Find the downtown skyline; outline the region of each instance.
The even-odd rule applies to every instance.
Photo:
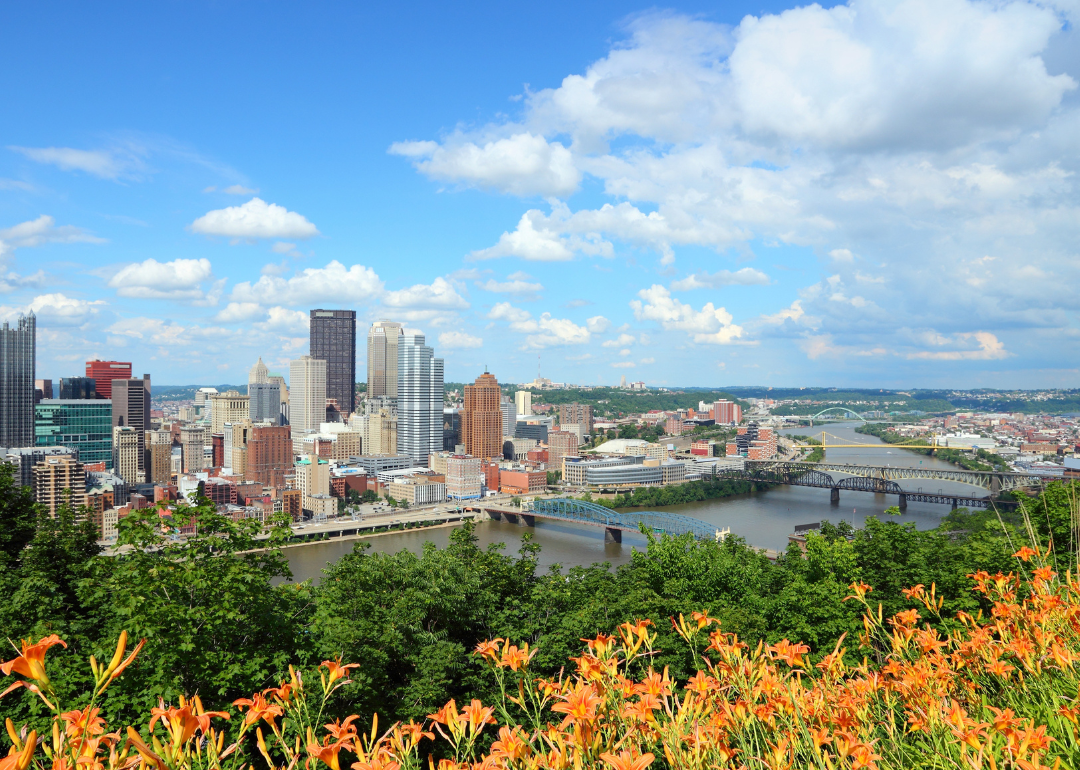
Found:
[[[90,357],[133,361],[159,385],[241,382],[258,356],[280,373],[308,350],[310,309],[355,309],[360,342],[372,322],[387,318],[425,336],[452,382],[470,382],[487,366],[502,383],[549,379],[592,386],[634,379],[665,386],[816,385],[903,387],[1068,387],[1076,384],[1080,211],[1075,175],[1080,165],[1080,57],[1073,5],[949,3],[854,2],[830,7],[681,5],[659,12],[606,3],[582,10],[573,30],[538,11],[478,9],[466,19],[438,6],[360,11],[338,4],[311,11],[202,4],[126,12],[66,5],[4,9],[4,57],[10,76],[0,85],[9,108],[0,155],[0,321],[32,309],[37,317],[37,378],[73,377]],[[368,378],[361,348],[355,378]]]

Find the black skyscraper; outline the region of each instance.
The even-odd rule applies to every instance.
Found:
[[[20,316],[15,327],[11,328],[8,322],[4,322],[0,328],[0,447],[32,447],[35,443],[35,383],[36,317],[31,311],[27,316]]]
[[[356,312],[347,310],[327,310],[317,309],[310,311],[310,357],[327,362],[326,398],[336,400],[338,410],[343,416],[355,411],[356,322]]]

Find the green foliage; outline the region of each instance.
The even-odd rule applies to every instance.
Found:
[[[691,481],[682,484],[659,487],[640,487],[628,493],[621,493],[610,499],[602,498],[592,501],[612,509],[639,507],[661,507],[749,493],[753,488],[751,482],[739,480],[718,478]]]
[[[1009,471],[1008,465],[1002,457],[984,449],[976,449],[973,458],[968,451],[948,448],[933,448],[933,453],[939,459],[956,464],[967,470],[980,471]],[[930,447],[929,443],[921,439],[913,439],[899,435],[888,424],[874,423],[866,423],[855,428],[855,432],[874,436],[889,444],[903,444],[912,451],[923,454],[931,454],[931,449],[920,449],[924,447]]]

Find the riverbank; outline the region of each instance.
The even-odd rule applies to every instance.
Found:
[[[974,458],[962,450],[934,446],[923,440],[901,436],[888,428],[887,424],[879,423],[867,423],[853,429],[857,433],[873,436],[890,445],[898,445],[902,448],[924,455],[934,454],[940,460],[952,463],[966,470],[979,471],[1008,471],[1009,467],[1001,457],[983,449],[976,449]]]
[[[608,498],[594,498],[587,493],[582,499],[612,509],[637,508],[657,508],[736,496],[749,493],[755,489],[753,482],[729,479],[703,479],[662,487],[645,487],[636,489],[631,493],[621,493]]]

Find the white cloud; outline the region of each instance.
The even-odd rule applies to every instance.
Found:
[[[724,286],[739,285],[743,286],[754,285],[767,285],[771,283],[770,278],[764,272],[748,267],[734,271],[722,270],[712,274],[705,272],[693,274],[685,278],[673,282],[670,288],[674,291],[684,291],[702,288],[719,288]]]
[[[908,359],[946,360],[950,361],[963,360],[990,360],[1006,358],[1011,355],[1005,348],[1003,343],[993,334],[985,331],[956,334],[954,340],[946,341],[961,348],[947,351],[919,351],[908,354]]]
[[[0,306],[0,320],[12,321],[18,316],[33,311],[38,318],[38,324],[46,326],[81,326],[93,320],[98,312],[98,308],[107,304],[104,300],[86,300],[70,297],[60,292],[35,296],[28,304],[18,307]]]
[[[477,283],[478,286],[485,291],[496,293],[509,294],[515,296],[527,297],[535,299],[538,292],[543,291],[544,288],[542,284],[519,279],[500,282],[493,279],[489,279],[484,283]]]
[[[655,358],[650,357],[640,359],[639,363],[646,365],[655,363]]]
[[[573,258],[573,251],[566,240],[546,230],[536,228],[534,221],[541,212],[532,210],[523,215],[516,230],[512,232],[504,232],[495,246],[471,252],[471,258],[479,260],[513,256],[532,261],[567,261]]]
[[[458,137],[443,145],[432,142],[400,142],[390,146],[391,153],[411,158],[418,170],[432,178],[486,189],[494,189],[516,195],[543,195],[566,196],[575,191],[581,179],[581,174],[575,166],[571,152],[559,142],[549,142],[542,136],[521,132],[508,137],[491,140],[481,144]]]
[[[283,241],[278,241],[271,246],[271,250],[275,253],[280,254],[286,254],[295,256],[297,254],[296,245],[297,244]]]
[[[451,282],[439,276],[430,284],[417,284],[405,289],[386,292],[382,299],[383,304],[388,308],[409,309],[444,310],[460,310],[469,308],[469,302],[462,296]]]
[[[259,192],[258,188],[249,188],[238,184],[234,184],[221,190],[224,193],[234,195],[253,195]]]
[[[0,256],[16,248],[41,246],[50,243],[106,243],[105,239],[97,237],[85,230],[71,225],[56,226],[53,216],[43,215],[36,219],[24,222],[5,229],[0,229]]]
[[[656,284],[638,292],[639,299],[630,301],[636,319],[658,321],[664,330],[678,330],[691,332],[694,342],[716,344],[730,344],[743,335],[743,328],[732,323],[732,316],[723,308],[715,308],[711,302],[704,305],[700,311],[672,297],[668,288]]]
[[[34,273],[26,276],[20,275],[14,272],[9,272],[5,275],[0,276],[0,293],[7,293],[26,288],[37,288],[41,287],[45,284],[47,279],[46,275],[43,270],[39,270]]]
[[[301,214],[289,211],[280,205],[268,203],[257,197],[244,204],[211,211],[195,220],[190,227],[193,232],[209,235],[216,235],[239,239],[274,238],[309,238],[319,234],[317,228]]]
[[[122,268],[109,280],[108,285],[116,290],[118,295],[123,297],[180,300],[204,300],[206,295],[200,285],[212,277],[211,262],[207,259],[178,259],[162,263],[151,258],[139,263],[130,264]]]
[[[261,317],[267,312],[258,303],[252,302],[230,302],[216,314],[215,321],[222,323],[228,323],[249,322]]]
[[[622,333],[617,338],[603,342],[602,347],[614,348],[617,347],[622,347],[633,344],[637,339],[632,335],[627,333]]]
[[[307,334],[309,329],[310,317],[309,313],[277,306],[269,308],[266,313],[266,319],[255,326],[261,330],[283,335],[296,334]]]
[[[328,263],[325,268],[307,268],[286,279],[280,276],[264,275],[256,282],[240,282],[233,287],[231,301],[254,303],[264,305],[299,306],[327,303],[359,304],[378,298],[383,292],[383,284],[378,275],[371,268],[357,264],[347,268],[336,260]]]
[[[129,154],[102,150],[91,151],[60,147],[31,148],[27,147],[9,146],[10,149],[35,162],[56,166],[64,171],[81,171],[106,179],[115,179],[126,174],[137,165],[134,157]]]
[[[511,330],[526,334],[526,345],[532,348],[542,348],[567,345],[587,344],[591,341],[593,333],[601,333],[597,329],[606,329],[607,320],[599,316],[589,319],[585,326],[580,326],[568,319],[555,318],[548,312],[542,313],[539,318],[533,318],[531,313],[523,309],[514,307],[507,301],[495,305],[488,314],[488,319],[506,321]]]
[[[637,365],[633,362],[629,361],[622,361],[610,364],[612,368],[633,368]]]
[[[451,331],[439,334],[438,339],[440,348],[453,349],[480,348],[483,344],[483,340],[480,338],[461,331]]]
[[[600,334],[606,332],[610,327],[610,321],[603,316],[598,315],[588,318],[586,322],[586,326],[589,331],[594,334]]]
[[[854,261],[855,257],[850,250],[842,248],[839,248],[829,251],[829,256],[836,262],[850,263]]]

